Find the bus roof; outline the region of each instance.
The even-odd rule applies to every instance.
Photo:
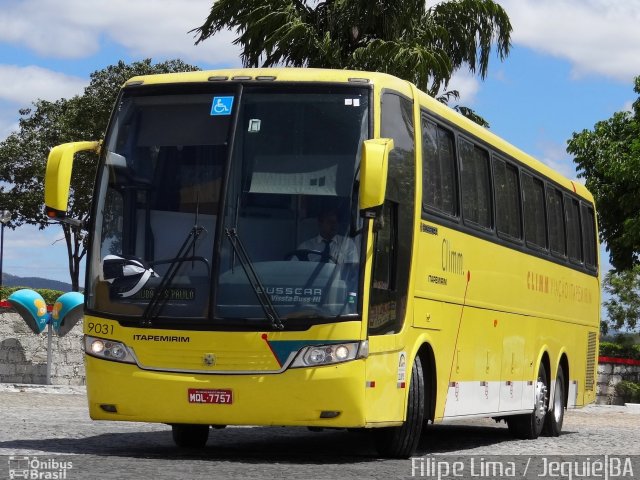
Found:
[[[190,83],[231,80],[248,81],[309,82],[329,82],[367,84],[397,84],[398,88],[407,90],[409,83],[396,77],[384,73],[344,70],[305,68],[244,68],[239,69],[226,69],[136,76],[127,81],[125,85],[142,81],[146,84],[177,83]]]
[[[124,86],[141,85],[152,85],[174,83],[200,83],[220,81],[285,82],[311,82],[344,83],[355,85],[369,84],[382,88],[396,89],[401,93],[409,95],[412,89],[416,92],[414,95],[421,106],[450,122],[509,156],[515,159],[560,185],[593,203],[593,197],[584,185],[565,177],[545,164],[506,141],[487,129],[470,120],[418,89],[409,82],[385,73],[345,70],[305,68],[241,68],[235,69],[210,70],[138,76],[131,78]]]

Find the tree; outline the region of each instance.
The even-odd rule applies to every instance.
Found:
[[[31,107],[20,110],[19,128],[0,143],[0,182],[4,183],[0,188],[3,208],[13,211],[12,222],[8,225],[13,228],[25,224],[37,225],[42,229],[50,225],[44,213],[43,197],[45,168],[49,151],[54,145],[79,140],[99,140],[103,138],[112,108],[120,88],[128,78],[138,75],[198,70],[194,67],[176,59],[152,65],[150,58],[143,61],[127,64],[121,61],[91,74],[89,84],[82,94],[68,99],[63,98],[54,102],[42,100],[34,101]],[[74,163],[69,203],[69,215],[85,222],[89,217],[96,167],[95,155],[81,152]],[[87,247],[86,231],[63,224],[62,227],[67,248],[71,281],[73,290],[79,290],[79,268]]]
[[[603,302],[608,314],[608,326],[612,327],[618,330],[624,327],[633,330],[640,325],[638,321],[640,314],[640,265],[636,265],[630,269],[619,272],[611,271],[606,274],[604,281],[604,291],[610,295],[609,299]]]
[[[242,47],[241,59],[245,67],[285,66],[367,70],[389,73],[412,82],[420,88],[434,96],[447,87],[453,73],[464,66],[484,78],[487,72],[492,45],[495,41],[499,57],[503,60],[509,52],[511,27],[508,16],[502,7],[492,0],[448,0],[427,9],[425,0],[317,0],[216,0],[203,24],[194,30],[197,44],[225,29],[233,29],[238,36],[233,43]],[[459,97],[458,91],[453,90],[438,97],[444,103]],[[460,112],[486,125],[470,108],[457,107]]]
[[[575,133],[568,142],[567,151],[574,155],[579,177],[584,178],[587,188],[593,193],[598,211],[600,238],[606,242],[612,266],[619,271],[630,269],[639,262],[640,242],[640,97],[633,103],[632,112],[617,112],[609,119],[596,123],[593,129]],[[640,76],[635,79],[635,92],[640,95]]]

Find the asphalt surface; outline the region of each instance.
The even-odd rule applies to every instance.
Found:
[[[497,424],[490,418],[430,426],[423,435],[416,458],[412,460],[391,460],[378,458],[368,435],[340,430],[313,432],[303,428],[265,427],[232,427],[220,430],[212,430],[206,448],[197,450],[181,449],[173,444],[170,427],[160,424],[92,421],[88,415],[84,390],[80,387],[43,387],[0,384],[0,479],[9,478],[10,468],[27,461],[40,472],[40,478],[103,478],[176,479],[187,478],[290,479],[437,478],[436,459],[448,468],[456,459],[465,462],[466,473],[470,474],[469,458],[476,458],[475,477],[516,476],[522,478],[522,470],[532,462],[540,468],[551,466],[542,458],[557,455],[570,460],[579,468],[585,462],[575,463],[579,458],[588,462],[611,461],[612,455],[620,468],[627,466],[625,478],[640,477],[640,407],[591,406],[567,412],[562,435],[556,438],[543,437],[532,441],[511,439],[504,423]],[[484,469],[483,462],[494,459],[506,465],[506,470],[497,472]],[[580,478],[573,472],[560,478]],[[13,474],[19,479],[22,472],[13,468]],[[513,462],[516,472],[508,469]]]

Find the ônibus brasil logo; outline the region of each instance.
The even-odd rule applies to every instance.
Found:
[[[54,458],[42,459],[37,457],[19,456],[10,456],[8,460],[9,466],[9,479],[55,480],[64,480],[68,478],[67,471],[73,468],[72,462],[59,460]]]

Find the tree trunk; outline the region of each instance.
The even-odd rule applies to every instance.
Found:
[[[86,252],[86,247],[84,243],[84,236],[82,233],[81,229],[73,228],[66,224],[62,224],[65,237],[65,241],[67,246],[68,260],[68,265],[72,288],[72,291],[79,291],[80,289],[79,275],[80,271],[80,263]]]

